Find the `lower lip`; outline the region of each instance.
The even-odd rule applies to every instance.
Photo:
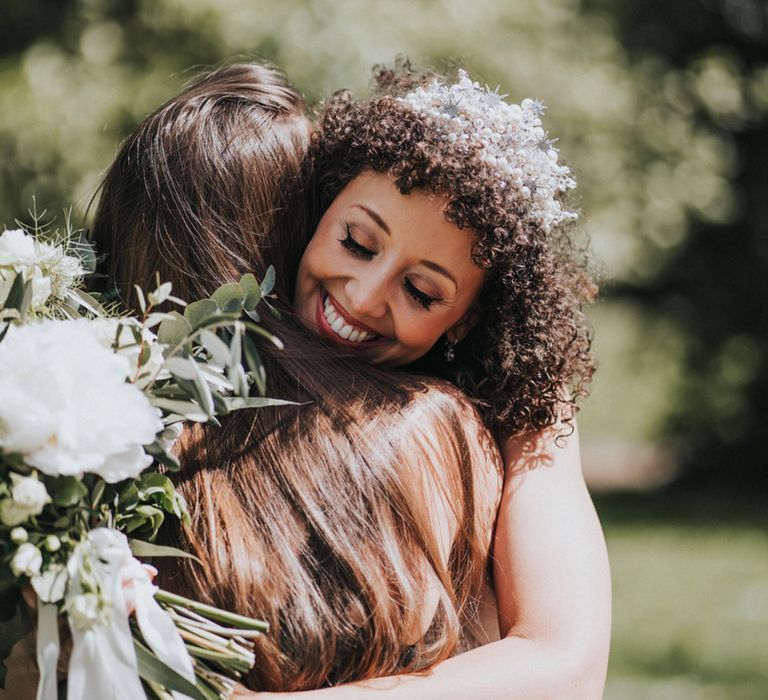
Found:
[[[381,338],[374,340],[359,342],[353,342],[341,337],[332,330],[324,314],[324,306],[326,293],[322,291],[318,293],[318,299],[316,307],[316,315],[317,327],[320,335],[330,340],[337,345],[359,351],[377,347],[387,342],[387,338]]]

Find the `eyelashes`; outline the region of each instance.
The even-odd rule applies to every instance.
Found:
[[[374,257],[375,252],[360,244],[352,238],[350,228],[348,223],[344,222],[345,234],[346,232],[345,238],[341,239],[340,240],[341,245],[358,257],[366,260],[370,260]]]
[[[420,290],[407,278],[404,279],[404,286],[406,291],[413,299],[427,310],[438,300],[425,293]]]
[[[344,238],[339,239],[340,244],[352,254],[361,259],[368,261],[372,260],[375,256],[376,252],[358,243],[352,236],[349,224],[345,221],[341,221],[345,232]],[[403,282],[403,286],[406,292],[414,301],[428,311],[433,304],[441,301],[441,300],[431,296],[422,291],[417,287],[406,277]]]

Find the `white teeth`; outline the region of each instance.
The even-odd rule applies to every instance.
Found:
[[[375,335],[364,330],[358,329],[346,323],[344,319],[338,314],[328,298],[326,297],[324,304],[324,315],[331,329],[342,338],[355,342],[362,342],[371,338]]]

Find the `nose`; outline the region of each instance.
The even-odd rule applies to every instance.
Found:
[[[388,287],[388,281],[384,275],[370,273],[361,275],[348,280],[345,289],[350,312],[362,321],[367,317],[372,318],[381,318],[387,313],[388,301],[387,295]]]

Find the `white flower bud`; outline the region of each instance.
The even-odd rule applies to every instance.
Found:
[[[42,564],[42,555],[39,549],[30,543],[22,543],[15,553],[10,563],[12,571],[16,577],[25,576],[31,577],[39,574]]]
[[[58,551],[61,547],[61,542],[59,538],[55,535],[51,534],[46,537],[43,542],[43,545],[47,551],[52,553]]]
[[[10,533],[10,537],[11,541],[15,544],[21,544],[28,541],[28,533],[24,528],[20,527],[14,527]]]

